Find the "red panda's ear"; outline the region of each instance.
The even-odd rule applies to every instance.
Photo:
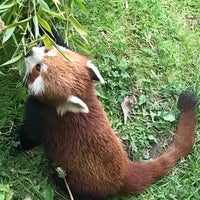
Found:
[[[92,79],[95,80],[100,81],[100,83],[104,84],[105,82],[98,69],[89,59],[87,62],[87,65]]]
[[[67,112],[80,113],[88,113],[89,111],[88,107],[81,99],[77,97],[72,95],[73,96],[68,97],[67,101],[63,104],[57,107],[57,113],[62,116],[64,114]]]

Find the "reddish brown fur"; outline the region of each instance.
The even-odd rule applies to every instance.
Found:
[[[40,96],[38,97],[42,102],[44,98],[45,103],[52,103],[56,106],[65,102],[67,98],[71,95],[78,96],[82,96],[86,95],[85,93],[88,89],[89,83],[91,79],[86,66],[88,60],[86,57],[66,49],[65,51],[67,56],[70,60],[65,59],[59,51],[56,56],[52,57],[46,56],[42,61],[42,63],[48,66],[48,73],[42,71],[42,76],[46,84],[45,96]],[[32,72],[28,78],[28,83],[32,83],[35,78],[40,74],[33,68]],[[78,77],[82,77],[81,79]]]
[[[56,165],[61,167],[67,171],[67,180],[73,192],[91,197],[95,199],[122,194],[131,194],[143,191],[146,187],[157,179],[166,174],[175,163],[179,159],[186,154],[193,144],[196,120],[196,104],[189,100],[182,105],[181,109],[182,111],[177,130],[173,141],[166,151],[159,157],[149,162],[130,162],[119,140],[113,131],[102,107],[94,92],[94,87],[86,65],[87,58],[67,50],[69,56],[72,62],[66,61],[61,54],[55,57],[45,57],[44,62],[48,67],[48,73],[42,75],[44,79],[48,89],[39,99],[48,104],[55,101],[56,103],[47,108],[42,111],[46,121],[45,128],[45,141],[44,148],[49,159],[53,161]],[[85,102],[89,109],[89,113],[76,113],[68,112],[61,116],[56,113],[56,106],[61,103],[71,95],[79,96]],[[187,105],[190,108],[186,109]]]

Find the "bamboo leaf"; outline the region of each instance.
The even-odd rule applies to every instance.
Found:
[[[0,14],[3,13],[7,12],[6,8],[5,10],[0,10]]]
[[[2,5],[1,3],[0,7],[0,10],[6,10],[14,6],[16,4],[14,3],[10,4]]]
[[[45,47],[47,47],[47,49],[51,49],[51,48],[53,44],[49,38],[50,37],[45,36],[43,40]]]
[[[14,32],[16,27],[12,27],[12,28],[7,29],[4,34],[2,44],[3,44],[8,40],[9,40],[12,35]]]
[[[0,67],[7,65],[8,65],[12,64],[16,62],[22,58],[23,54],[22,53],[20,54],[19,55],[4,63],[0,65]]]
[[[45,36],[43,36],[39,38],[33,41],[32,41],[28,44],[30,48],[31,48],[36,45],[42,40],[43,40]]]
[[[59,13],[63,16],[62,10],[61,12],[59,5],[62,3],[58,0],[53,0],[53,2],[55,5]]]
[[[63,13],[58,14],[54,12],[46,10],[45,10],[47,13],[54,17],[59,18],[57,19],[68,20],[64,17]]]
[[[2,1],[0,0],[0,16],[2,12],[2,16],[0,18],[6,22],[5,26],[0,23],[1,40],[0,49],[9,47],[9,41],[13,43],[15,53],[13,54],[11,60],[9,56],[6,63],[1,63],[0,66],[9,65],[13,63],[18,62],[13,66],[18,68],[21,72],[20,65],[19,64],[28,50],[29,49],[36,44],[38,40],[43,40],[45,46],[49,48],[52,44],[68,59],[64,52],[55,44],[52,38],[53,34],[51,28],[51,24],[52,20],[55,25],[60,24],[66,23],[67,30],[73,29],[75,32],[75,36],[78,35],[80,36],[80,40],[76,38],[75,44],[77,45],[85,51],[87,51],[87,42],[88,36],[86,31],[82,25],[72,15],[73,9],[71,9],[74,4],[82,10],[86,11],[85,5],[82,0],[70,0],[66,1],[52,0],[53,1],[45,0],[41,0],[27,1],[27,5],[24,5],[25,0],[18,0],[17,3],[13,0],[6,0]],[[46,33],[40,37],[40,28]],[[64,28],[59,28],[62,30]],[[28,38],[26,37],[28,34]]]
[[[53,35],[52,30],[51,32],[51,28],[48,23],[48,22],[38,15],[37,14],[38,21],[44,29]]]
[[[21,57],[17,63],[17,68],[19,72],[20,77],[21,76],[24,69],[24,61],[23,56],[22,59]]]
[[[57,14],[56,12],[51,11],[51,10],[48,5],[47,3],[42,0],[38,0],[40,5],[41,5],[42,9],[46,12],[52,16],[53,16],[60,19],[66,20],[66,19],[63,14],[64,13],[58,12],[61,14]]]
[[[42,0],[38,0],[39,3],[44,10],[46,10],[50,11],[50,9],[48,5],[45,1]]]
[[[39,35],[39,30],[38,19],[36,15],[33,17],[34,28],[35,36],[36,39]]]
[[[65,58],[66,59],[70,61],[70,59],[71,58],[67,57],[66,53],[61,49],[63,48],[60,48],[60,46],[56,44],[54,40],[50,37],[48,36],[50,35],[46,35],[53,45],[53,46],[57,47],[56,48]]]
[[[6,29],[7,29],[15,27],[22,25],[27,22],[32,18],[30,17],[31,18],[27,18],[27,19],[16,22],[7,26]]]
[[[75,29],[79,34],[85,37],[87,37],[87,35],[86,31],[82,25],[72,16],[71,15],[68,19]]]
[[[25,37],[22,37],[21,40],[20,44],[23,48],[23,52],[26,53],[26,46]]]
[[[78,46],[83,50],[85,51],[83,52],[89,53],[89,51],[87,45],[79,40],[78,40],[74,38],[73,39],[73,40],[77,46]]]

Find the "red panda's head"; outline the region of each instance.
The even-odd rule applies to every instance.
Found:
[[[47,103],[55,106],[58,113],[62,115],[67,111],[74,112],[89,112],[87,105],[82,101],[87,97],[88,90],[92,90],[93,80],[99,80],[102,84],[104,81],[98,69],[91,62],[88,58],[84,56],[74,52],[68,49],[63,48],[61,49],[68,59],[67,59],[54,47],[50,50],[48,50],[44,47],[34,47],[25,59],[25,79],[27,79],[27,83],[31,94],[35,96],[40,100]]]

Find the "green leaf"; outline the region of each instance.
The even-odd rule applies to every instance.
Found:
[[[22,58],[23,54],[19,54],[19,55],[6,62],[1,65],[0,66],[1,68],[3,66],[12,64],[16,62]]]
[[[38,15],[37,14],[38,20],[39,22],[44,29],[53,35],[53,34],[49,25],[47,21]]]
[[[0,14],[3,13],[4,13],[8,10],[0,10]]]
[[[20,46],[21,44],[23,48],[23,52],[26,53],[26,44],[25,37],[22,37],[21,39]],[[19,48],[18,46],[18,48],[17,51]]]
[[[0,8],[0,10],[5,10],[10,8],[14,6],[15,4],[16,3],[12,3],[10,4],[2,5],[1,3]]]
[[[14,32],[16,27],[12,27],[14,28],[10,28],[5,31],[3,38],[2,44],[3,44],[8,40],[9,40],[12,35]]]
[[[19,72],[20,77],[21,76],[24,68],[24,59],[22,58],[18,60],[20,61],[17,62],[17,68]]]
[[[48,5],[47,3],[42,0],[38,0],[39,3],[44,11],[50,14],[50,15],[55,17],[58,18],[65,20],[66,20],[66,19],[62,13],[58,14],[55,12],[51,11],[51,10]]]
[[[87,35],[86,31],[82,25],[72,16],[71,15],[68,19],[77,32],[81,35],[85,37],[87,37]]]
[[[86,44],[82,42],[81,41],[74,38],[73,39],[73,40],[76,44],[78,46],[87,53],[89,53],[89,51]]]
[[[48,5],[45,1],[41,0],[38,0],[39,3],[44,10],[50,11],[50,9]]]
[[[54,198],[54,192],[52,188],[48,185],[43,192],[42,195],[43,196],[45,200],[53,200]]]
[[[0,193],[0,200],[5,200],[5,194]]]
[[[70,58],[68,58],[66,54],[62,49],[63,48],[58,47],[60,46],[56,44],[54,40],[50,37],[49,36],[50,35],[46,35],[46,37],[49,37],[48,38],[51,42],[57,49],[65,58],[65,59],[70,60]]]
[[[138,105],[141,105],[147,102],[147,97],[146,96],[142,94],[142,95],[139,96],[139,100]]]
[[[16,22],[7,26],[6,29],[8,29],[22,25],[27,22],[32,18],[30,17],[31,18],[27,18],[27,19]]]
[[[45,36],[43,40],[45,47],[47,47],[47,49],[50,49],[52,46],[53,45],[51,41],[48,36]]]
[[[0,200],[2,199],[3,200],[11,200],[13,196],[13,193],[10,189],[9,185],[6,185],[0,184]],[[3,195],[2,193],[3,191]]]
[[[35,36],[36,39],[39,35],[39,30],[38,19],[36,15],[33,17],[34,28]]]
[[[167,121],[171,122],[175,121],[175,115],[172,113],[168,113],[164,115],[163,118],[166,122]]]
[[[39,38],[33,41],[32,41],[28,44],[29,46],[28,50],[29,50],[33,47],[37,45],[39,42],[45,38],[45,36],[43,36]]]
[[[47,13],[54,17],[59,18],[57,19],[67,20],[62,13],[58,14],[54,12],[46,10],[45,10]]]
[[[0,184],[0,191],[7,192],[9,191],[9,185]]]

